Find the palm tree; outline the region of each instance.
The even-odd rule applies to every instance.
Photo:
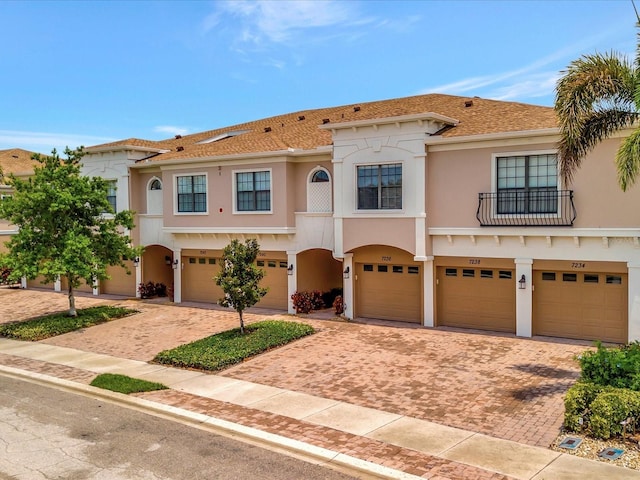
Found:
[[[634,183],[640,171],[640,127],[635,123],[640,115],[640,34],[634,63],[629,62],[624,56],[614,53],[585,55],[571,63],[558,82],[556,89],[555,110],[559,120],[561,136],[559,148],[561,174],[565,182],[569,182],[580,165],[584,156],[603,140],[620,130],[632,127],[636,129],[622,143],[616,154],[616,161],[619,185],[624,192]]]

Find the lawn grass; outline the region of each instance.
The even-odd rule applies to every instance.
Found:
[[[136,310],[115,306],[103,305],[77,310],[77,317],[69,317],[67,313],[58,313],[21,321],[0,325],[0,336],[21,340],[36,341],[55,336],[127,316],[137,312]]]
[[[163,384],[129,377],[125,375],[105,373],[97,376],[89,385],[125,394],[153,391],[167,389],[168,387]]]
[[[292,341],[316,332],[311,326],[301,323],[275,320],[259,322],[246,326],[244,335],[240,334],[240,328],[227,331],[169,350],[161,352],[155,357],[154,361],[179,367],[192,368],[211,371],[216,371],[241,362],[246,359],[273,348],[284,345]]]

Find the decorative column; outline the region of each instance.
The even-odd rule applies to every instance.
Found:
[[[515,258],[516,267],[514,287],[516,290],[516,335],[522,337],[532,337],[532,301],[533,283],[532,268],[533,260],[529,259]],[[524,288],[521,288],[521,281],[524,275]]]
[[[181,291],[181,274],[183,266],[182,262],[181,253],[181,249],[173,249],[173,262],[172,266],[174,274],[173,277],[174,299],[174,303],[181,303],[182,292]]]
[[[57,276],[55,281],[54,284],[54,291],[59,292],[61,292],[61,281],[59,276]]]
[[[143,257],[139,257],[137,264],[135,267],[136,289],[136,298],[141,298],[141,294],[138,289],[138,286],[142,283],[142,279]]]
[[[288,314],[295,314],[296,312],[293,303],[292,296],[297,289],[297,256],[295,252],[291,252],[287,251],[288,263],[287,273],[288,275]]]
[[[628,342],[640,341],[640,262],[629,262],[628,264]]]
[[[354,319],[354,283],[357,279],[355,274],[353,260],[353,254],[349,253],[350,254],[345,254],[342,266],[343,272],[343,300],[345,305],[344,314],[345,318],[350,319]]]
[[[423,304],[423,325],[426,327],[435,327],[435,305],[436,301],[435,296],[435,288],[434,281],[435,283],[434,268],[434,256],[428,256],[423,263],[423,297],[424,295]]]

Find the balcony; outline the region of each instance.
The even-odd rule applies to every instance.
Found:
[[[515,189],[486,193],[479,193],[479,201],[476,216],[481,226],[572,226],[576,218],[576,211],[573,200],[573,191],[569,190],[558,191],[554,189],[520,190]]]

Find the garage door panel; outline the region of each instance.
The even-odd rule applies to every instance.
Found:
[[[256,305],[255,307],[281,309],[286,310],[288,307],[288,287],[287,262],[279,260],[270,260],[267,259],[258,261],[258,266],[264,270],[265,274],[260,284],[261,287],[268,287],[268,292]]]
[[[496,331],[515,332],[515,297],[514,274],[513,270],[497,269],[485,269],[454,267],[439,267],[437,272],[438,282],[437,288],[438,302],[437,310],[438,316],[438,325]]]
[[[135,296],[137,287],[136,282],[135,268],[132,261],[127,261],[127,267],[131,273],[129,275],[124,268],[120,266],[111,266],[107,268],[107,273],[111,278],[101,282],[101,293],[119,295]]]
[[[404,265],[370,264],[356,263],[356,276],[357,300],[356,316],[416,323],[421,323],[422,288],[421,284],[420,267],[413,265]]]
[[[182,271],[182,281],[183,285],[182,294],[182,300],[198,302],[215,303],[224,296],[222,289],[215,284],[214,277],[219,271],[219,259],[211,257],[183,257],[182,260],[184,267]]]
[[[621,343],[627,342],[627,294],[626,275],[601,273],[534,271],[533,314],[533,334],[590,340],[598,340]],[[567,279],[576,279],[568,282]]]

